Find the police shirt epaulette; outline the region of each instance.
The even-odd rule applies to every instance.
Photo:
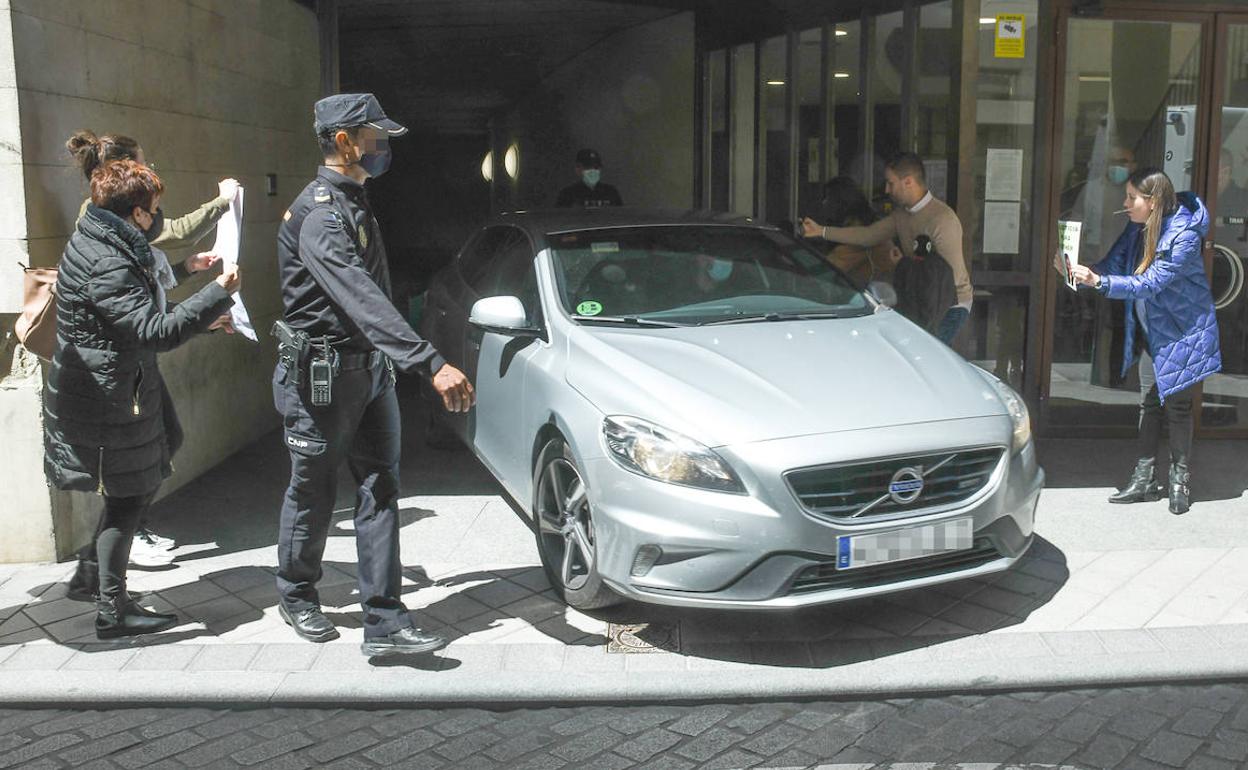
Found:
[[[314,191],[314,202],[319,203],[329,202],[331,199],[330,193],[327,187],[323,185],[317,185]]]

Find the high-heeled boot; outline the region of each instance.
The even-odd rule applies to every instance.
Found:
[[[123,592],[122,596],[117,598],[101,597],[97,602],[97,616],[95,622],[95,630],[97,638],[106,639],[155,633],[176,625],[178,619],[176,615],[159,613],[147,610],[134,602]]]
[[[1110,503],[1133,503],[1159,500],[1164,493],[1162,483],[1156,479],[1156,462],[1154,457],[1138,458],[1137,464],[1127,484],[1107,498]]]
[[[1173,460],[1170,467],[1169,482],[1169,509],[1172,514],[1180,515],[1190,510],[1190,474],[1188,468],[1187,457],[1178,454]]]

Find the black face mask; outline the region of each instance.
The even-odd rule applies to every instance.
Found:
[[[152,217],[152,223],[147,229],[143,231],[146,241],[150,243],[160,236],[163,231],[164,221],[164,217],[163,210],[158,207],[157,211]]]

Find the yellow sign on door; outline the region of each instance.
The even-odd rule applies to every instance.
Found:
[[[996,18],[994,38],[994,55],[998,58],[1024,58],[1025,52],[1025,14],[998,14]]]

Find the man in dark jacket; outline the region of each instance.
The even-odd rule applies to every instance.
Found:
[[[110,162],[92,175],[92,200],[63,253],[57,284],[57,340],[45,392],[45,469],[50,480],[60,489],[99,492],[104,498],[104,511],[97,534],[99,602],[95,628],[100,639],[156,632],[176,623],[176,616],[152,613],[133,603],[125,589],[125,568],[137,524],[161,483],[172,471],[171,459],[181,434],[159,369],[156,354],[177,347],[195,335],[220,324],[239,286],[238,268],[232,269],[170,309],[157,283],[148,235],[153,236],[162,184],[154,172],[132,160]]]
[[[564,188],[558,193],[556,207],[587,208],[595,208],[607,206],[623,206],[622,198],[617,188],[601,181],[602,169],[602,159],[594,149],[584,148],[577,152],[574,169],[579,181]]]
[[[398,505],[401,434],[393,368],[427,375],[449,411],[467,411],[475,399],[470,382],[416,334],[391,302],[388,266],[383,242],[364,187],[366,179],[385,173],[390,163],[389,139],[405,134],[407,129],[388,119],[372,94],[341,94],[322,99],[315,104],[315,129],[326,161],[315,178],[291,204],[278,231],[278,264],[284,302],[283,355],[274,375],[275,406],[284,415],[285,437],[292,463],[291,479],[281,511],[277,580],[280,616],[305,640],[322,643],[338,637],[338,631],[322,611],[316,587],[334,505],[338,469],[345,459],[357,483],[355,523],[360,601],[364,610],[364,654],[432,652],[446,642],[413,626],[401,598]]]

